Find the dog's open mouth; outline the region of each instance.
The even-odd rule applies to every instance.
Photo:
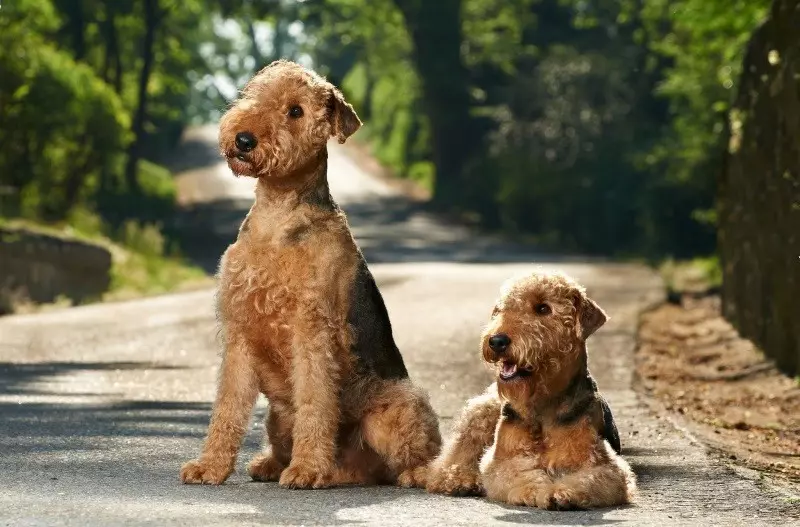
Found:
[[[242,153],[237,153],[230,155],[226,155],[226,160],[231,170],[238,176],[242,175],[245,176],[249,176],[253,174],[254,168],[252,163],[246,154]]]
[[[505,381],[508,381],[523,377],[529,376],[532,372],[530,370],[523,368],[519,368],[517,364],[507,360],[502,362],[499,374],[500,378]]]

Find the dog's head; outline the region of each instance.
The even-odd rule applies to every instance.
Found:
[[[517,383],[526,383],[547,391],[548,387],[567,363],[574,364],[581,360],[584,352],[586,339],[606,322],[607,317],[603,310],[587,296],[583,287],[564,274],[535,273],[524,277],[509,280],[504,285],[489,322],[482,335],[482,354],[485,361],[493,366],[496,371],[499,386]]]
[[[220,148],[234,174],[256,177],[283,177],[301,168],[323,148],[330,137],[336,136],[341,144],[362,125],[351,105],[347,103],[339,90],[315,73],[295,63],[281,60],[272,63],[260,71],[246,84],[239,97],[222,118],[220,124]]]

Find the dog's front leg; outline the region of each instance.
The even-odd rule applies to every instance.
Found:
[[[553,480],[540,466],[539,456],[535,452],[535,443],[531,437],[531,422],[519,415],[507,402],[497,426],[494,443],[483,456],[480,463],[481,479],[487,498],[513,505],[527,505],[550,509],[553,489]]]
[[[636,477],[627,462],[615,453],[609,445],[603,441],[598,446],[594,455],[597,464],[565,475],[557,479],[553,488],[552,503],[554,508],[566,509],[577,508],[583,509],[612,506],[630,503],[633,499],[636,492]]]
[[[218,385],[217,394],[205,444],[200,458],[186,463],[181,470],[181,479],[184,483],[205,484],[222,484],[234,470],[236,458],[258,394],[257,381],[248,347],[244,340],[232,339],[226,344]]]
[[[431,463],[426,489],[430,492],[454,495],[478,495],[482,493],[479,471],[479,462],[486,449],[491,446],[494,439],[496,425],[501,413],[501,402],[497,393],[496,384],[492,384],[485,393],[470,400],[459,419],[454,426],[452,438],[446,444],[440,456]]]
[[[293,342],[292,377],[295,412],[291,461],[280,477],[280,485],[291,488],[321,488],[332,484],[336,466],[336,440],[340,418],[340,380],[342,376],[341,366],[344,353],[340,346],[341,341],[331,328],[337,325],[328,322],[323,314],[315,313],[309,316],[299,317]]]

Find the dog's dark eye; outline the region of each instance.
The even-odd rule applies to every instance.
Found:
[[[552,312],[551,308],[548,304],[544,303],[539,303],[534,306],[534,310],[537,314],[542,315],[547,315],[551,313]]]
[[[295,105],[290,108],[288,113],[289,117],[294,118],[299,118],[303,116],[303,109],[299,106]]]

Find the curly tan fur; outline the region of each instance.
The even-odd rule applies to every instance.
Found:
[[[335,485],[392,482],[402,485],[424,485],[427,463],[438,454],[440,443],[438,424],[425,393],[411,383],[391,335],[391,327],[379,292],[351,235],[345,216],[328,194],[326,140],[336,136],[341,143],[359,128],[361,121],[337,89],[316,74],[293,63],[280,60],[263,69],[247,85],[220,123],[220,148],[234,173],[258,178],[256,200],[241,227],[236,242],[227,249],[220,263],[217,304],[224,344],[218,391],[202,456],[181,468],[181,479],[186,483],[222,484],[233,471],[240,444],[259,392],[268,398],[270,406],[266,424],[268,447],[249,464],[248,472],[255,481],[275,481],[289,488],[317,488]],[[257,141],[253,148],[242,149],[236,137],[245,131]]]
[[[484,360],[496,370],[497,380],[484,394],[471,400],[455,427],[453,438],[431,464],[427,486],[428,491],[454,495],[484,493],[491,499],[517,505],[527,505],[550,509],[593,508],[630,503],[635,493],[635,477],[629,466],[618,454],[618,435],[609,409],[598,392],[587,366],[586,339],[606,322],[607,316],[587,295],[583,288],[566,275],[537,273],[506,282],[482,338],[481,350]],[[491,346],[490,339],[498,335],[508,336],[507,347]]]

